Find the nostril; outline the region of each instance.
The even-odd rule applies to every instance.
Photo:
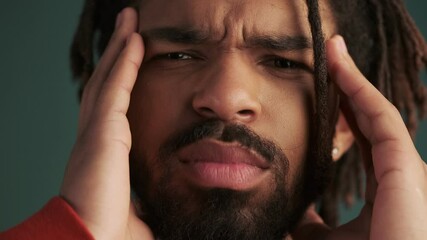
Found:
[[[200,113],[203,115],[208,115],[215,114],[213,110],[207,107],[201,107],[197,110],[199,110],[199,114]]]
[[[241,110],[237,113],[240,115],[245,115],[243,116],[252,115],[254,112],[251,110]]]

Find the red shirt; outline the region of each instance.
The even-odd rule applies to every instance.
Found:
[[[57,239],[66,240],[73,240],[77,239],[82,240],[95,240],[91,234],[77,214],[73,209],[66,201],[59,197],[55,197],[50,200],[41,210],[22,223],[4,232],[0,233],[0,240],[59,240]]]

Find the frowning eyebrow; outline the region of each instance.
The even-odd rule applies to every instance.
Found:
[[[276,35],[265,35],[261,36],[253,36],[249,37],[246,41],[248,42],[248,46],[253,47],[260,47],[262,48],[282,51],[293,51],[298,50],[311,49],[312,47],[311,41],[307,37],[303,36],[296,36],[282,35],[280,36]]]
[[[174,43],[191,44],[201,44],[207,42],[209,39],[209,34],[202,31],[192,29],[168,27],[163,28],[157,28],[146,31],[143,31],[140,33],[144,39],[151,40],[157,40],[166,41]]]
[[[173,43],[196,45],[203,44],[213,40],[213,39],[208,32],[187,28],[166,27],[160,28],[151,29],[147,31],[143,31],[140,33],[145,40],[152,41],[165,41]],[[293,51],[298,50],[311,49],[312,45],[310,39],[305,36],[294,36],[273,34],[271,35],[253,35],[245,37],[245,47],[252,48],[262,48],[281,51]]]

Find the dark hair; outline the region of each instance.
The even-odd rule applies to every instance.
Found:
[[[339,34],[346,40],[349,52],[362,72],[401,112],[405,118],[409,132],[414,136],[420,119],[427,113],[427,91],[420,78],[420,71],[427,66],[427,46],[421,34],[406,9],[402,0],[328,0],[337,21]],[[74,77],[80,80],[80,93],[94,70],[94,53],[102,54],[113,32],[116,15],[125,7],[130,6],[137,7],[139,0],[86,0],[77,30],[75,34],[71,50],[71,60]],[[327,104],[328,90],[327,72],[324,41],[318,4],[318,0],[306,0],[309,12],[308,19],[311,27],[314,51],[316,87],[316,127],[314,131],[314,150],[316,155],[327,159],[331,159],[331,133],[325,129],[330,129],[328,117],[329,113]],[[362,197],[363,189],[362,166],[357,148],[353,146],[336,164],[335,178],[330,185],[320,184],[312,194],[323,192],[320,201],[320,214],[326,223],[332,226],[336,225],[338,220],[337,208],[339,200],[343,200],[350,206],[355,197]]]
[[[406,120],[407,128],[413,138],[417,129],[419,120],[425,117],[427,110],[427,91],[420,77],[420,72],[427,67],[427,46],[423,37],[406,9],[403,0],[365,0],[361,1],[345,0],[334,0],[330,2],[337,21],[339,32],[345,39],[351,55],[362,72],[382,93],[385,97],[397,107]],[[342,159],[337,162],[335,179],[324,194],[320,212],[326,222],[332,225],[336,224],[338,220],[337,209],[339,200],[344,200],[347,206],[351,205],[356,197],[361,198],[363,194],[363,168],[357,148],[355,144]]]

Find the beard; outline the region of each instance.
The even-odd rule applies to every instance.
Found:
[[[132,167],[131,176],[133,189],[137,196],[142,207],[141,219],[150,227],[157,239],[166,240],[178,240],[191,239],[196,240],[221,239],[236,240],[253,239],[274,240],[283,239],[293,230],[309,204],[313,201],[312,190],[309,185],[311,177],[306,174],[307,161],[293,176],[291,180],[289,176],[289,161],[285,154],[275,143],[261,137],[244,125],[232,124],[226,124],[217,120],[211,120],[200,123],[174,135],[160,148],[156,161],[157,166],[148,166]],[[254,151],[261,156],[271,165],[270,169],[272,177],[264,188],[256,188],[244,191],[220,188],[205,188],[194,186],[186,186],[185,191],[173,181],[175,177],[173,156],[177,151],[207,137],[228,143],[237,142],[243,147]],[[156,183],[153,182],[152,168],[162,169],[160,180]],[[132,157],[132,162],[142,164],[148,162]],[[309,197],[303,189],[310,189]],[[313,177],[318,181],[323,179],[318,177]]]

